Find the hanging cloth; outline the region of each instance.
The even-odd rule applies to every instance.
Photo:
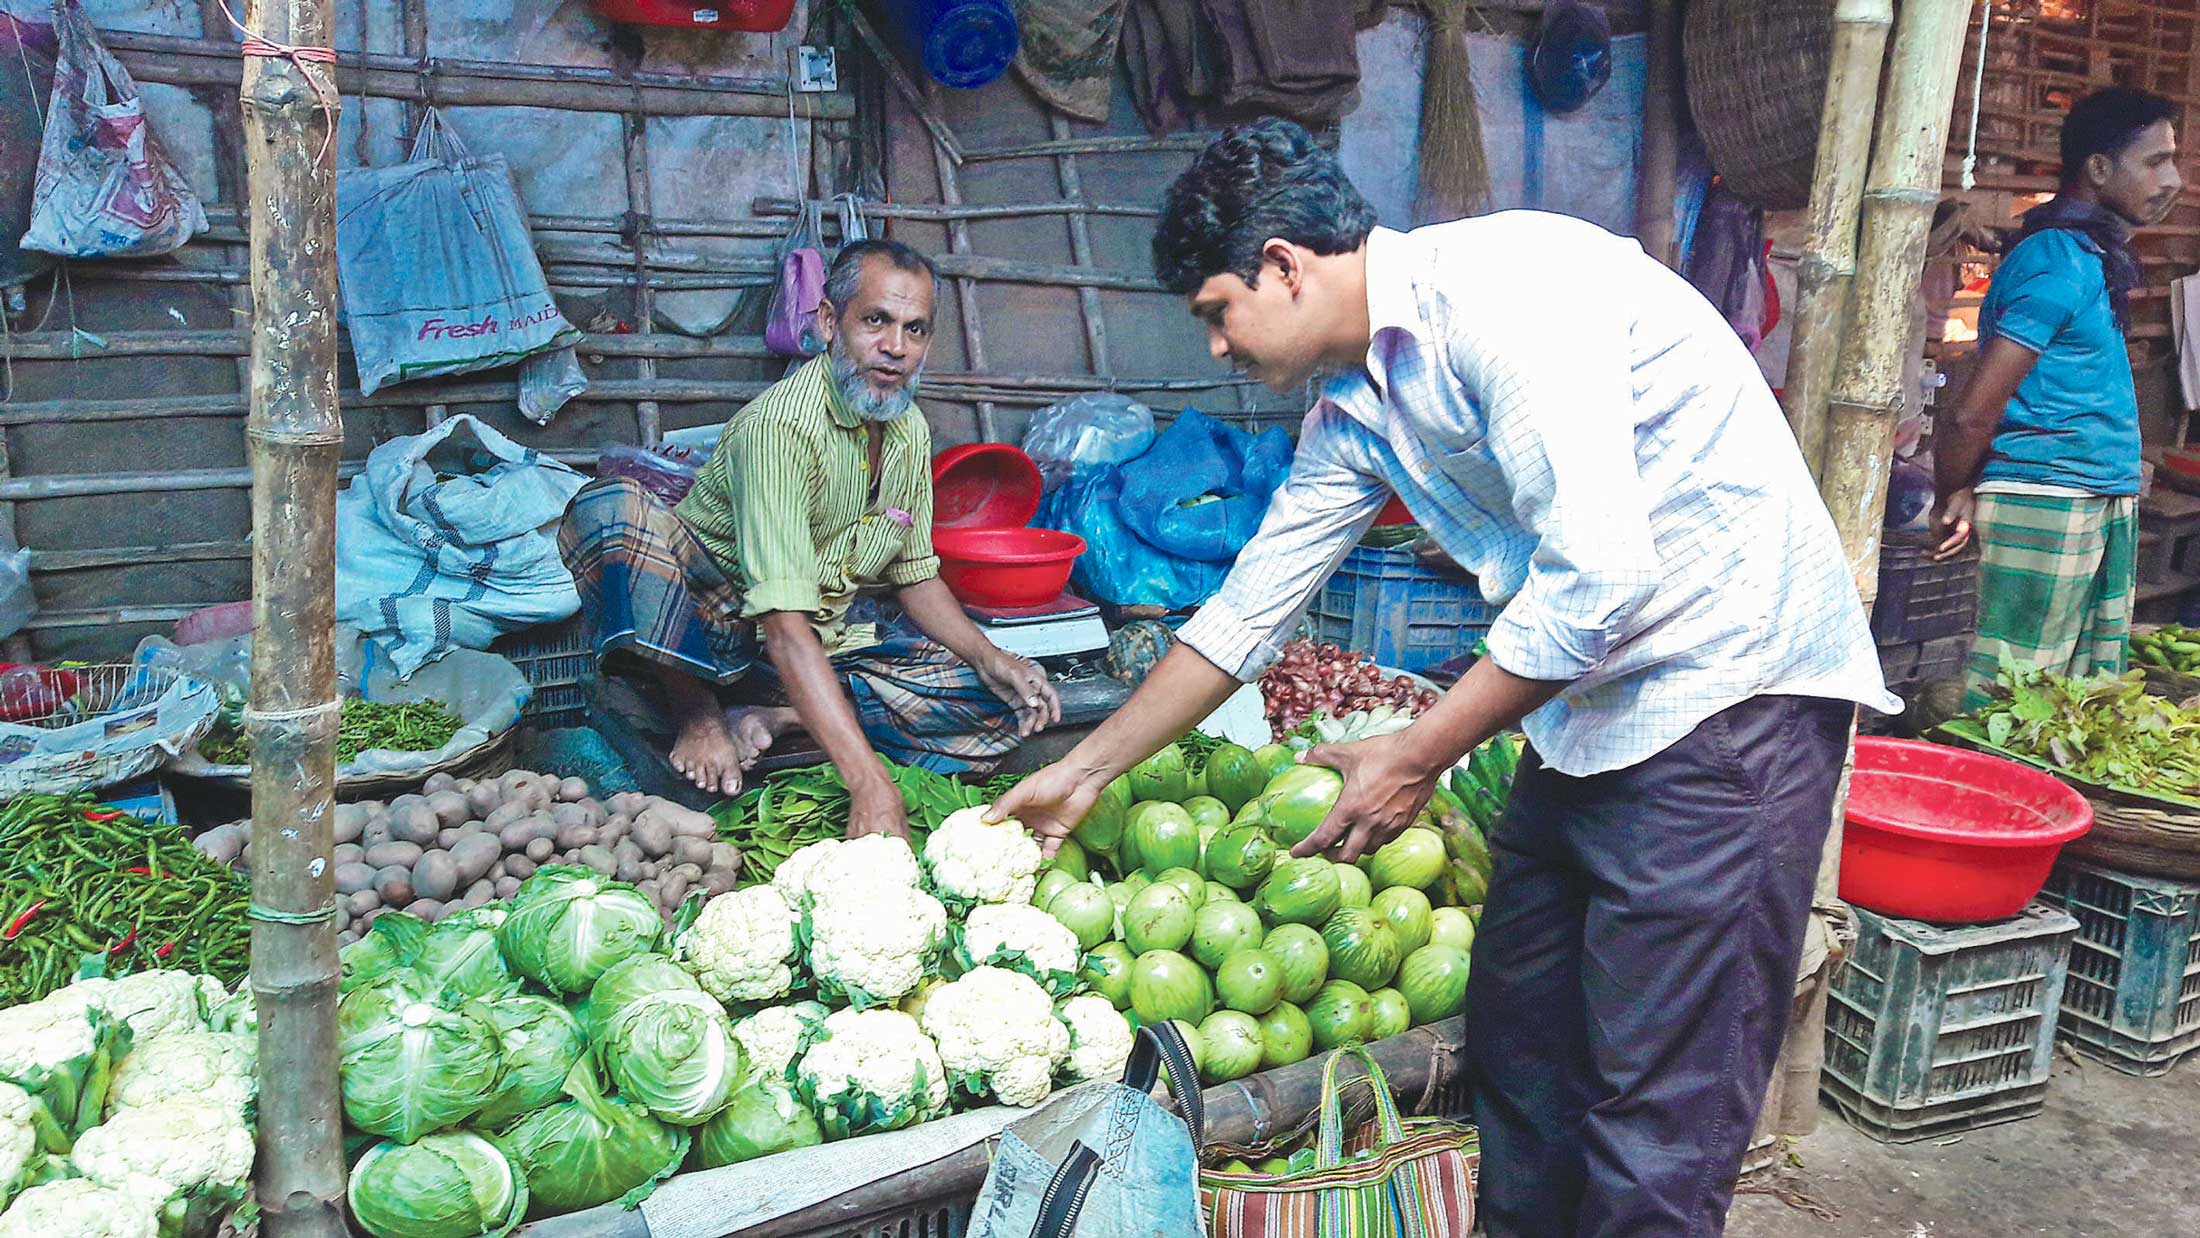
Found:
[[[1107,121],[1115,67],[1125,23],[1128,0],[1014,0],[1021,43],[1015,67],[1022,78],[1049,106],[1074,117],[1098,123]]]

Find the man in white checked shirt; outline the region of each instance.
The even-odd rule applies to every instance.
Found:
[[[1381,229],[1334,159],[1296,125],[1268,119],[1221,135],[1173,185],[1154,244],[1159,279],[1189,296],[1214,350],[1279,392],[1328,376],[1302,431],[1293,472],[1230,576],[1127,705],[1068,756],[1007,795],[997,809],[1054,838],[1068,834],[1109,781],[1183,731],[1274,660],[1318,588],[1394,493],[1501,610],[1484,657],[1434,708],[1397,736],[1315,749],[1306,758],[1345,773],[1345,789],[1328,821],[1295,851],[1351,862],[1410,825],[1449,766],[1493,733],[1523,720],[1530,742],[1509,809],[1490,840],[1497,858],[1466,1001],[1474,1119],[1483,1129],[1482,1207],[1490,1235],[1718,1235],[1785,1028],[1819,856],[1856,704],[1891,712],[1865,619],[1830,521],[1764,379],[1716,309],[1632,242],[1566,217],[1515,211],[1401,234]]]

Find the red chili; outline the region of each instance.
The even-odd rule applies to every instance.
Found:
[[[152,875],[150,869],[144,866],[137,866],[125,870],[127,873],[135,875]],[[170,874],[163,873],[156,875],[163,879],[167,878]]]
[[[24,927],[48,905],[48,900],[42,900],[34,904],[19,915],[0,934],[0,940],[11,940],[18,936]]]
[[[177,943],[172,940],[153,951],[155,958],[166,959],[174,949]]]
[[[134,926],[132,930],[119,942],[108,950],[109,955],[118,955],[130,947],[135,941],[140,933],[138,927]]]

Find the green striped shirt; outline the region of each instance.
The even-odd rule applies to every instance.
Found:
[[[783,610],[809,613],[829,651],[867,642],[844,629],[844,614],[858,592],[915,585],[938,575],[938,561],[931,542],[930,431],[920,408],[884,424],[877,497],[873,501],[865,422],[841,399],[824,356],[802,366],[735,414],[677,512],[743,594],[745,618]]]

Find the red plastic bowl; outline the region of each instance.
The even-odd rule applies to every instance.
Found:
[[[1839,891],[1841,898],[1881,914],[1940,922],[1974,922],[2015,916],[2042,888],[2061,846],[2085,833],[2093,823],[2092,808],[2079,793],[2045,773],[2005,759],[1921,741],[1860,737],[1856,742],[1856,764],[1846,808]]]
[[[608,20],[621,23],[773,33],[785,29],[793,14],[796,0],[597,0],[593,6]]]
[[[1039,469],[1027,454],[1011,445],[979,443],[952,447],[935,454],[932,467],[935,527],[1008,529],[1027,525],[1039,509],[1044,487]]]
[[[935,528],[934,546],[942,561],[942,575],[954,595],[967,604],[1003,608],[1038,606],[1054,600],[1065,590],[1074,562],[1087,546],[1083,539],[1065,532],[1041,528],[995,528],[977,529]]]

